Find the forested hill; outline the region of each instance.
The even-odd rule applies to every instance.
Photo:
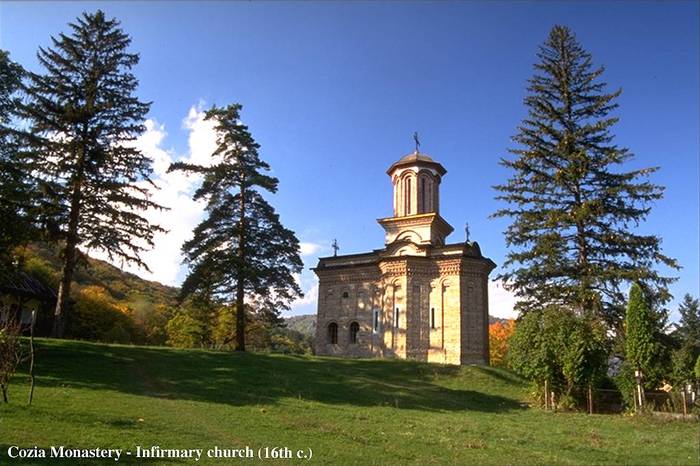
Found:
[[[316,328],[316,315],[299,315],[285,318],[285,323],[288,328],[296,331],[302,334],[307,336],[314,337]]]
[[[169,306],[174,305],[179,289],[156,282],[143,279],[129,272],[125,272],[114,266],[104,261],[83,255],[74,275],[74,283],[80,288],[91,286],[98,286],[105,289],[116,302],[132,308],[137,308],[161,304]],[[24,267],[26,271],[50,286],[57,288],[59,283],[61,266],[60,254],[58,249],[44,244],[35,243],[27,247],[26,256]]]

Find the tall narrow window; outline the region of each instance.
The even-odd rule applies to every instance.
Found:
[[[357,336],[359,332],[359,324],[356,322],[352,322],[350,326],[350,343],[354,344],[357,343]]]
[[[435,308],[431,308],[430,315],[431,328],[434,329],[436,328],[435,315]]]
[[[424,213],[427,211],[426,200],[426,181],[425,177],[421,177],[420,196],[420,212],[418,213]]]
[[[399,315],[400,317],[399,309],[400,308],[396,307],[394,317],[394,326],[395,328],[399,328]]]
[[[439,213],[439,196],[438,183],[436,182],[434,183],[433,184],[433,201],[432,210],[437,213]]]
[[[338,325],[335,323],[330,323],[328,327],[328,340],[330,344],[337,344],[338,342]]]
[[[410,178],[406,178],[405,183],[405,215],[410,215],[411,211],[411,180]]]
[[[379,310],[375,309],[373,312],[373,331],[374,333],[378,333],[379,329]]]
[[[432,179],[429,179],[427,183],[427,189],[425,190],[426,194],[426,212],[430,212],[434,211],[433,202],[433,183]]]
[[[394,211],[394,216],[399,216],[399,201],[398,203],[399,195],[399,184],[398,180],[394,180],[394,201],[393,205]]]

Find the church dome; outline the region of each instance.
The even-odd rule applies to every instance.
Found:
[[[447,172],[442,165],[431,158],[428,154],[421,153],[417,151],[406,155],[392,165],[386,172],[389,174],[399,167],[411,165],[430,165],[437,169],[441,176]]]

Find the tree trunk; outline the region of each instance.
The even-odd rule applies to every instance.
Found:
[[[76,249],[79,242],[78,231],[81,204],[82,200],[82,188],[84,172],[84,163],[87,151],[87,147],[83,145],[81,154],[78,160],[71,198],[68,228],[65,248],[63,254],[63,262],[61,282],[60,282],[51,336],[57,338],[62,338],[65,330],[65,312],[70,294],[71,283],[76,261]]]
[[[76,261],[76,249],[78,241],[77,228],[78,230],[79,211],[81,197],[79,187],[76,187],[73,192],[66,244],[63,253],[63,262],[61,282],[60,282],[51,337],[62,338],[65,330],[65,312],[70,294],[70,290]]]
[[[238,267],[236,290],[236,342],[235,351],[245,351],[245,327],[246,323],[245,318],[244,295],[244,280],[245,242],[245,188],[241,185],[240,194],[240,211],[238,251],[239,262]]]

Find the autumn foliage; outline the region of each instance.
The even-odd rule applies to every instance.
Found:
[[[512,318],[504,322],[500,321],[495,322],[489,325],[489,337],[490,359],[490,365],[498,367],[505,367],[508,348],[510,338],[513,334],[515,329],[515,322]]]

